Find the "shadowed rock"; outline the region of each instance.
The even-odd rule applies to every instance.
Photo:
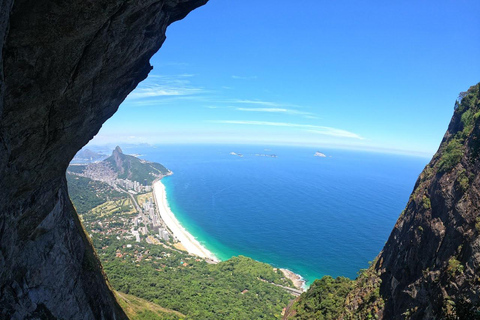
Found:
[[[122,319],[126,317],[118,305],[105,280],[105,276],[68,196],[65,171],[71,159],[98,131],[106,120],[113,115],[122,101],[151,70],[149,59],[160,47],[165,39],[165,31],[169,24],[184,17],[192,10],[204,4],[208,0],[99,0],[95,1],[83,0],[62,1],[44,0],[0,0],[0,126],[0,318]]]

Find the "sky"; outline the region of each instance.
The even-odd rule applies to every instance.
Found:
[[[149,77],[130,94],[113,117],[106,122],[91,144],[97,145],[117,143],[182,144],[202,143],[280,145],[345,148],[409,154],[429,157],[436,151],[449,123],[458,94],[480,81],[480,1],[412,1],[340,1],[304,0],[295,2],[282,0],[211,0],[206,5],[189,14],[186,18],[171,25],[167,30],[167,38],[161,49],[151,60],[153,69]]]

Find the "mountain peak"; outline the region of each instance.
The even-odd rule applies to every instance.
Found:
[[[123,154],[123,153],[122,149],[118,146],[117,145],[113,152],[114,153],[116,153]]]

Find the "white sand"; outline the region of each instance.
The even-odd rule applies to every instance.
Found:
[[[170,208],[168,204],[165,186],[159,180],[153,184],[153,190],[156,201],[161,217],[167,226],[178,240],[179,240],[189,253],[201,257],[210,259],[215,261],[219,261],[213,254],[199,243],[180,223],[176,218]]]

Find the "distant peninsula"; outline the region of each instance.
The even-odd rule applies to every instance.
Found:
[[[91,149],[81,149],[75,156],[73,160],[73,161],[82,162],[87,162],[87,163],[99,161],[103,160],[108,157],[108,155],[90,150]]]

